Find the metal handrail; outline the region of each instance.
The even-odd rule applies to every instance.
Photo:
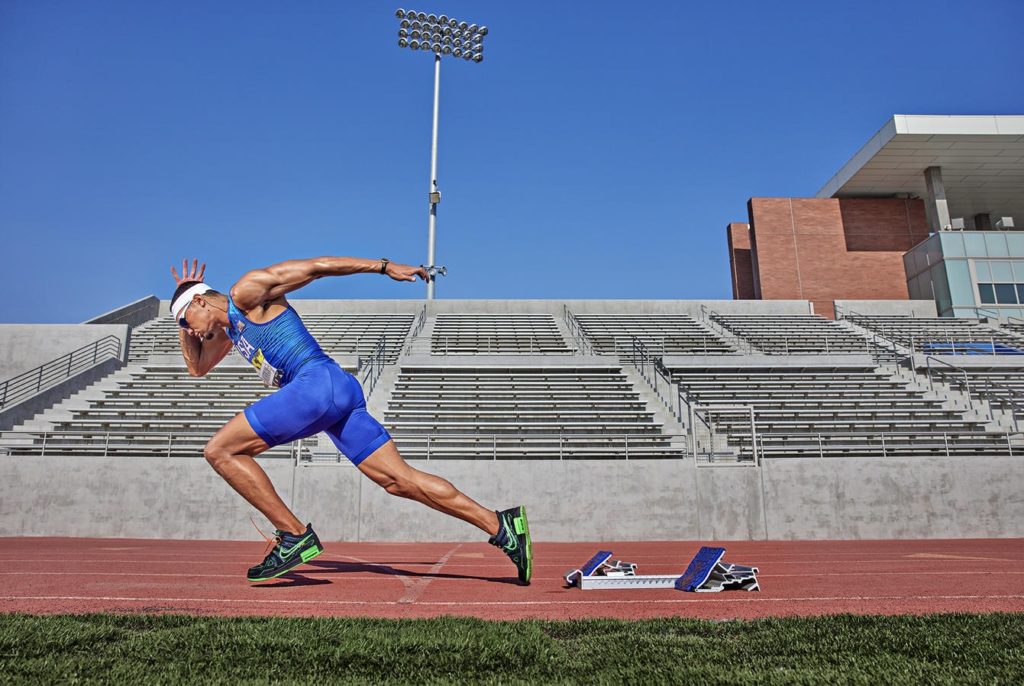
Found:
[[[930,355],[924,359],[925,368],[928,370],[928,389],[934,391],[936,386],[932,381],[932,360],[959,372],[964,375],[964,386],[967,390],[969,396],[971,392],[971,383],[967,376],[967,370],[933,356]],[[940,370],[936,369],[936,374],[940,373]]]
[[[417,316],[412,326],[410,334],[406,337],[406,341],[402,352],[407,355],[411,353],[414,341],[419,336],[426,324],[427,316],[427,306],[424,305]]]
[[[887,431],[883,432],[807,432],[803,433],[787,432],[758,432],[758,440],[761,460],[779,456],[772,454],[772,447],[765,448],[764,442],[766,438],[780,440],[784,446],[792,446],[796,439],[815,439],[819,457],[823,457],[831,439],[850,438],[859,438],[867,442],[879,440],[884,458],[892,449],[892,439],[913,438],[918,441],[930,432]],[[955,444],[957,437],[979,435],[968,432],[933,432],[932,436],[937,439],[941,438],[944,448],[945,457],[950,457],[950,438]],[[985,435],[1005,437],[1007,450],[1011,457],[1015,456],[1012,437],[1024,437],[1024,432],[1017,430],[1001,432],[985,432]],[[886,445],[886,438],[890,439],[890,445]],[[1018,451],[1016,455],[1024,455],[1024,452]]]
[[[672,414],[676,414],[670,399],[670,393],[673,383],[670,372],[665,368],[661,359],[653,356],[643,341],[635,335],[631,337],[632,353],[628,360],[654,390],[656,395],[660,398]],[[662,395],[659,385],[659,378],[669,390],[669,396]],[[676,415],[677,419],[682,420],[681,415]],[[650,366],[651,374],[646,370]]]
[[[0,411],[42,391],[57,385],[78,372],[91,367],[112,357],[121,358],[121,341],[117,336],[108,335],[51,361],[10,378],[0,383]]]
[[[414,338],[420,334],[425,325],[427,317],[427,309],[425,304],[416,318],[413,329],[412,336]]]
[[[23,449],[31,449],[32,454],[37,456],[56,455],[67,455],[69,448],[92,451],[102,451],[99,457],[109,457],[114,452],[125,455],[171,457],[178,446],[189,445],[192,457],[203,457],[203,450],[199,443],[209,441],[212,432],[207,431],[143,432],[139,431],[103,432],[85,429],[77,431],[64,429],[54,431],[50,430],[32,431],[21,430],[0,432],[0,456]],[[314,436],[273,447],[264,454],[268,457],[279,457],[286,448],[291,456],[318,441]],[[146,443],[133,453],[124,450],[140,442]]]
[[[378,340],[370,357],[367,361],[365,370],[362,375],[361,383],[364,389],[364,394],[367,399],[372,393],[385,365],[387,350],[387,343],[386,336],[381,335]]]
[[[584,355],[595,355],[599,354],[594,343],[590,338],[580,322],[570,310],[567,305],[563,304],[563,318],[569,331],[575,345],[577,352]]]
[[[715,424],[711,418],[712,414],[734,414],[742,412],[750,417],[750,433],[752,449],[752,465],[759,466],[757,443],[758,445],[758,435],[756,427],[756,417],[755,408],[750,405],[730,405],[726,404],[720,405],[713,404],[705,405],[695,404],[691,406],[692,416],[699,420],[709,429],[711,441],[709,457],[709,462],[713,462],[715,453],[714,449],[715,429]],[[697,462],[698,458],[696,436],[696,431],[691,427],[693,454],[694,461]],[[729,432],[728,437],[735,437],[740,434]],[[701,416],[701,411],[707,412],[707,419]]]
[[[989,308],[975,307],[973,309],[980,320],[981,313],[986,313],[984,316],[987,318],[993,316],[998,319],[1001,315],[998,311]]]
[[[162,456],[174,459],[202,458],[201,442],[210,439],[210,432],[109,432],[60,430],[56,431],[7,431],[0,433],[0,456],[20,450],[39,456],[69,454],[69,449],[88,449],[106,457],[115,455]],[[499,441],[514,440],[519,446],[547,442],[558,449],[559,459],[565,459],[581,446],[572,445],[578,442],[607,443],[622,441],[621,459],[630,459],[629,451],[645,446],[662,441],[667,454],[683,459],[697,455],[692,444],[685,449],[676,449],[672,444],[679,439],[691,441],[694,435],[693,431],[686,434],[562,433],[481,434],[471,433],[431,434],[390,434],[400,446],[411,441],[426,442],[426,459],[443,459],[445,447],[438,447],[437,443],[465,440],[489,447],[492,460],[500,453],[514,452],[514,446],[499,446]],[[977,437],[977,432],[922,432],[902,431],[848,432],[758,432],[755,425],[752,432],[756,439],[756,456],[759,464],[766,459],[780,459],[779,452],[770,445],[766,449],[765,440],[779,440],[783,449],[798,439],[813,440],[822,458],[833,439],[858,438],[866,442],[880,442],[884,457],[891,449],[893,439],[929,436],[943,443],[947,457],[959,437]],[[269,457],[285,457],[282,453],[287,449],[289,458],[315,453],[310,447],[318,441],[310,438],[273,448],[265,455]],[[1024,456],[1024,443],[1018,442],[1015,450],[1013,437],[1024,438],[1024,432],[1019,431],[985,432],[981,435],[1004,437],[1009,456]],[[187,456],[171,458],[189,439],[195,440]],[[131,445],[144,440],[148,444],[130,452]],[[697,410],[696,417],[711,429],[706,419]],[[729,406],[707,406],[714,410],[724,410]],[[741,439],[748,433],[729,434]],[[488,451],[485,446],[480,456],[485,456]]]

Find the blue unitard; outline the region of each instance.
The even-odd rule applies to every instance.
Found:
[[[304,438],[323,431],[350,461],[357,465],[392,437],[366,410],[364,396],[357,379],[343,369],[322,350],[291,305],[272,320],[257,324],[248,320],[228,296],[229,336],[238,351],[255,369],[265,384],[281,389],[245,408],[244,414],[253,430],[271,447]]]

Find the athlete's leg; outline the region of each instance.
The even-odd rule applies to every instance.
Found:
[[[204,455],[213,468],[244,498],[259,511],[279,530],[295,534],[302,534],[306,528],[283,502],[266,473],[253,458],[269,448],[268,443],[254,431],[243,413],[239,413],[220,429],[206,444]]]
[[[447,480],[411,467],[400,455],[393,440],[389,440],[356,465],[360,471],[391,494],[411,499],[472,524],[493,536],[498,532],[499,525],[496,513],[485,508],[458,490]]]

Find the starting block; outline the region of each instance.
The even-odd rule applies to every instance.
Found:
[[[608,589],[658,588],[674,588],[678,590],[694,592],[719,592],[725,590],[760,591],[756,576],[759,570],[755,567],[726,563],[721,560],[725,552],[725,548],[701,547],[682,575],[636,575],[637,565],[619,560],[611,561],[612,551],[600,551],[582,566],[566,574],[564,578],[570,587],[576,586],[583,590]]]

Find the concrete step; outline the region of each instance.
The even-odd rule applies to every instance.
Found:
[[[646,404],[646,411],[653,413],[655,423],[660,424],[665,434],[685,434],[686,430],[684,424],[680,423],[670,409],[669,403],[675,397],[676,387],[667,390],[664,386],[659,387],[664,398],[658,395],[653,388],[643,377],[632,363],[620,357],[620,362],[622,370],[641,400]]]

